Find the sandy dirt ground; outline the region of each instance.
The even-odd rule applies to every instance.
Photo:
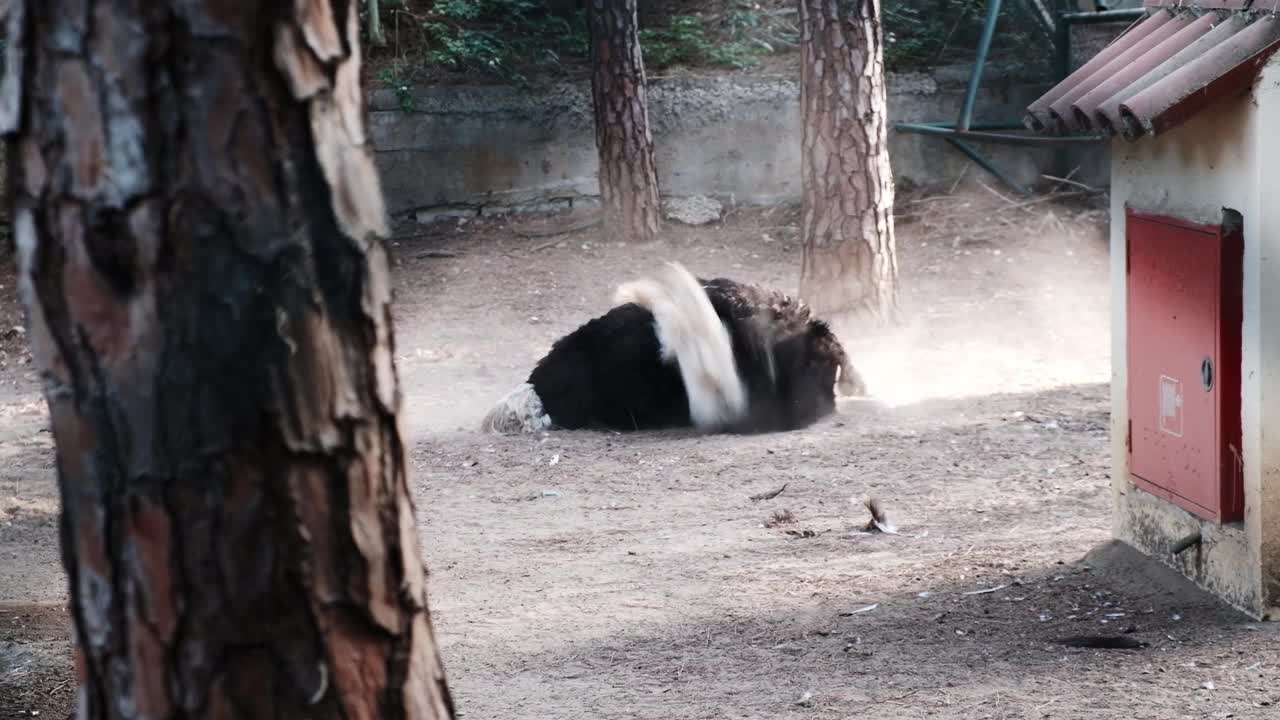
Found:
[[[877,399],[842,403],[838,414],[804,431],[746,438],[676,432],[636,434],[580,432],[504,438],[481,435],[472,429],[491,403],[521,380],[554,339],[607,308],[613,286],[672,258],[699,272],[795,288],[799,263],[794,211],[738,211],[714,228],[675,228],[651,247],[620,247],[589,231],[549,237],[574,218],[493,220],[456,226],[402,226],[395,244],[398,350],[411,469],[431,577],[432,610],[460,716],[469,720],[519,718],[1151,718],[1275,717],[1280,699],[1280,629],[1248,620],[1108,541],[1109,356],[1105,216],[1095,204],[1058,199],[1012,202],[980,189],[967,195],[901,198],[898,225],[905,325],[888,336],[845,338]],[[0,270],[0,718],[67,717],[72,696],[64,587],[57,546],[57,494],[44,408],[22,342],[10,268]],[[899,534],[865,533],[867,496],[882,502]],[[1075,636],[1125,637],[1131,649],[1081,649],[1062,642]],[[751,498],[786,487],[773,499]]]

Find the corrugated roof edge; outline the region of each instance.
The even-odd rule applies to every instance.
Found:
[[[1077,85],[1086,80],[1118,55],[1156,30],[1173,16],[1170,12],[1159,10],[1155,10],[1146,16],[1134,22],[1111,43],[1091,59],[1056,85],[1030,105],[1024,118],[1024,126],[1035,132],[1045,134],[1061,134],[1061,128],[1055,127],[1055,121],[1049,110],[1051,105]]]
[[[1140,40],[1132,44],[1093,74],[1072,88],[1050,106],[1050,113],[1054,117],[1056,126],[1069,134],[1079,133],[1086,129],[1078,126],[1071,106],[1090,90],[1102,83],[1114,77],[1171,38],[1184,28],[1192,24],[1193,18],[1189,13],[1173,12],[1169,20]]]
[[[1123,123],[1120,113],[1120,105],[1128,99],[1184,66],[1189,64],[1246,27],[1249,19],[1244,13],[1232,13],[1208,32],[1158,66],[1098,105],[1093,114],[1094,125],[1104,133],[1112,135],[1119,133]]]
[[[1249,90],[1265,62],[1280,48],[1280,19],[1267,13],[1195,61],[1181,67],[1120,104],[1121,131],[1126,140],[1133,140],[1145,134],[1157,135],[1179,125],[1217,100]]]
[[[1081,95],[1070,107],[1073,122],[1071,126],[1079,132],[1105,128],[1095,127],[1094,118],[1101,104],[1122,93],[1126,98],[1135,83],[1163,65],[1210,31],[1222,17],[1217,11],[1209,11],[1197,16],[1193,13],[1187,13],[1189,20],[1180,29],[1121,68],[1115,73]]]

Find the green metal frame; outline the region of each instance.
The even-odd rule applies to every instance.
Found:
[[[1024,128],[1022,122],[973,122],[977,96],[1004,0],[988,0],[984,25],[958,117],[954,123],[897,123],[893,126],[899,131],[940,137],[1010,188],[1022,195],[1030,194],[1030,189],[1022,186],[978,150],[971,142],[1009,145],[1067,147],[1095,144],[1105,139],[1099,135],[1051,137],[994,132]],[[1070,75],[1070,29],[1071,25],[1132,21],[1139,19],[1145,11],[1140,8],[1132,9],[1058,13],[1052,28],[1044,28],[1053,34],[1055,49],[1055,70],[1059,81]],[[1039,24],[1044,25],[1044,18],[1024,1],[1023,7]],[[1065,165],[1065,153],[1059,151],[1056,165]]]

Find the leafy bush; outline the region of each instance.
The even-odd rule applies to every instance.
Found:
[[[381,85],[395,89],[403,107],[413,106],[408,86],[434,67],[481,74],[527,86],[526,74],[540,70],[584,68],[590,52],[583,0],[383,0],[386,29],[393,35],[394,57],[384,58],[376,76]],[[646,67],[656,71],[675,65],[745,69],[758,63],[765,55],[796,49],[800,35],[795,0],[724,0],[714,3],[688,1],[686,8],[716,7],[714,14],[666,14],[651,6],[639,34]],[[882,13],[887,68],[892,71],[912,70],[947,62],[970,62],[983,24],[986,0],[883,0]],[[1006,3],[992,57],[1013,56],[1048,67],[1051,55],[1018,4]],[[662,11],[674,4],[663,3]]]
[[[491,75],[516,84],[526,84],[525,73],[533,69],[580,64],[588,58],[589,40],[583,3],[552,0],[441,0],[416,2],[383,0],[386,27],[415,48],[388,61],[390,68],[378,73],[379,83],[393,88],[405,85],[417,70],[432,66]],[[746,68],[779,45],[794,45],[794,33],[772,27],[758,7],[747,0],[731,0],[727,12],[711,21],[699,15],[677,15],[641,30],[640,41],[647,68],[658,69],[677,64]],[[413,37],[405,38],[406,26]]]
[[[882,9],[886,68],[895,71],[913,70],[947,62],[971,62],[985,19],[987,0],[885,0]],[[1012,52],[1029,63],[1040,63],[1047,69],[1052,53],[1046,50],[1042,38],[1036,36],[1035,25],[1016,3],[1006,3],[1002,7],[992,53],[993,57]]]
[[[421,23],[428,46],[428,59],[431,63],[459,70],[470,70],[493,74],[518,83],[526,82],[520,68],[530,64],[556,64],[564,55],[585,58],[589,47],[582,10],[565,15],[550,13],[542,0],[437,0]]]
[[[726,17],[724,36],[717,36],[710,24],[701,17],[693,15],[679,15],[671,17],[666,27],[642,29],[640,33],[640,42],[646,65],[655,69],[675,65],[697,65],[724,66],[742,69],[754,65],[760,56],[774,49],[770,44],[754,35],[763,29],[762,15],[745,2],[738,2]]]

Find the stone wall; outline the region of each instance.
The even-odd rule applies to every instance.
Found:
[[[424,217],[553,208],[592,200],[596,194],[596,155],[588,89],[583,85],[565,84],[526,90],[503,86],[440,86],[417,89],[410,98],[379,90],[371,94],[372,134],[391,212],[398,214],[417,212]],[[797,83],[792,80],[719,76],[652,81],[650,107],[662,193],[668,196],[710,195],[735,204],[766,204],[798,200],[800,184],[800,128]],[[968,67],[942,67],[931,73],[889,76],[891,122],[937,122],[954,120],[960,106]],[[893,169],[899,184],[949,185],[962,174],[993,180],[942,139],[893,131],[890,142]],[[1044,83],[1020,80],[1011,71],[991,67],[978,100],[976,120],[1019,121],[1024,107],[1045,89]],[[1017,146],[988,145],[980,149],[1020,182],[1030,183],[1053,168],[1053,151]],[[1104,149],[1084,152],[1076,177],[1089,182],[1105,182]]]

